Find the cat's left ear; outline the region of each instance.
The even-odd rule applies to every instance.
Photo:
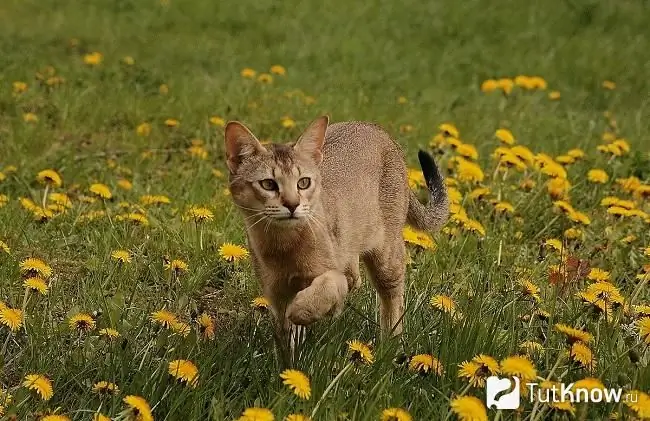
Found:
[[[322,150],[329,121],[329,117],[325,115],[313,121],[302,134],[294,146],[294,150],[299,153],[310,156],[316,164],[321,164],[323,157]]]

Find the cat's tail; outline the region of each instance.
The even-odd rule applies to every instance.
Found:
[[[428,205],[423,205],[413,191],[410,192],[409,205],[407,217],[407,223],[417,229],[430,232],[436,232],[447,222],[449,215],[449,201],[446,187],[443,178],[430,154],[420,149],[418,156],[430,197]]]

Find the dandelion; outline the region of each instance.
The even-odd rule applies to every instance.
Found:
[[[245,78],[252,79],[256,76],[256,71],[250,68],[244,68],[240,73],[241,76]]]
[[[99,413],[95,413],[93,416],[93,421],[111,421],[111,419],[107,416],[103,414]]]
[[[215,329],[214,320],[207,313],[203,313],[197,318],[197,322],[199,326],[199,330],[203,338],[211,340],[215,338]]]
[[[523,349],[526,353],[531,354],[536,352],[540,352],[544,349],[543,348],[542,344],[539,343],[534,341],[523,341],[519,346],[519,348]]]
[[[583,379],[579,380],[574,383],[574,390],[583,389],[589,391],[597,389],[604,390],[605,388],[604,384],[597,378],[588,377]]]
[[[0,240],[0,251],[2,251],[6,253],[7,254],[11,254],[11,251],[8,245],[4,241]]]
[[[637,328],[639,332],[639,335],[642,341],[643,341],[647,344],[650,344],[650,317],[643,317],[643,318],[637,321]]]
[[[144,195],[140,197],[140,203],[144,206],[156,205],[169,204],[171,203],[171,201],[167,196],[161,195]]]
[[[609,177],[607,173],[603,170],[599,169],[593,169],[588,171],[587,177],[590,182],[595,183],[602,184],[606,183],[609,179]]]
[[[558,100],[561,98],[561,94],[560,91],[550,91],[548,94],[548,98],[551,100]]]
[[[557,178],[553,178],[546,183],[547,190],[552,198],[557,199],[566,198],[571,185],[567,179],[559,177],[555,177]]]
[[[485,93],[493,92],[494,91],[498,89],[499,89],[499,85],[497,81],[493,79],[490,79],[483,81],[481,85],[481,91]]]
[[[47,295],[48,291],[48,287],[46,283],[43,279],[36,277],[29,277],[23,282],[23,286],[27,289],[39,292],[42,295]]]
[[[471,219],[468,219],[462,222],[462,228],[470,232],[474,232],[475,233],[482,237],[484,237],[486,234],[485,228],[483,226],[479,221]]]
[[[307,416],[300,414],[289,414],[285,419],[285,421],[311,421],[311,418]]]
[[[38,374],[29,374],[26,375],[22,384],[25,387],[36,392],[42,399],[46,401],[50,399],[53,395],[53,389],[51,381],[46,377],[42,375]]]
[[[201,207],[193,206],[188,209],[187,214],[188,217],[193,219],[197,223],[201,223],[207,221],[211,221],[214,219],[214,215],[207,207]]]
[[[556,251],[560,251],[563,249],[563,245],[561,240],[553,238],[549,239],[547,239],[544,243],[545,246]]]
[[[371,350],[369,346],[357,340],[348,341],[348,347],[351,354],[351,360],[354,362],[368,365],[373,363],[374,357]]]
[[[180,122],[178,120],[171,118],[164,120],[164,122],[165,126],[170,127],[170,128],[179,126]]]
[[[260,73],[258,77],[257,76],[257,81],[264,84],[271,84],[273,81],[273,76],[267,73]]]
[[[564,324],[558,323],[554,326],[556,331],[565,335],[570,344],[578,341],[586,343],[590,342],[594,338],[591,334],[582,330],[576,329]]]
[[[182,382],[184,382],[195,388],[198,383],[198,370],[196,366],[191,361],[185,360],[175,360],[170,362],[168,368],[169,374]]]
[[[165,270],[169,270],[175,273],[176,274],[184,273],[188,271],[188,265],[185,261],[178,259],[174,259],[163,264]]]
[[[258,309],[263,309],[265,310],[269,308],[270,304],[270,303],[267,298],[263,297],[257,297],[253,299],[251,303],[251,307]]]
[[[571,345],[570,353],[570,357],[575,361],[579,363],[584,367],[590,369],[594,367],[595,363],[592,352],[583,342],[577,341]]]
[[[412,421],[411,415],[405,410],[401,408],[387,408],[382,411],[381,421]]]
[[[249,256],[249,252],[244,247],[230,243],[225,243],[220,246],[218,252],[220,257],[224,260],[228,262],[235,262],[245,258]]]
[[[594,281],[608,281],[610,278],[610,272],[597,268],[591,268],[590,271],[587,276],[587,279]]]
[[[100,64],[103,60],[103,56],[101,53],[97,52],[93,52],[88,54],[84,55],[83,59],[84,63],[90,66],[96,66]]]
[[[612,90],[616,89],[616,83],[612,81],[608,80],[606,80],[602,82],[602,87],[608,90]]]
[[[120,333],[115,329],[111,328],[103,328],[98,331],[99,336],[105,336],[110,339],[114,339],[119,337]]]
[[[540,301],[540,295],[539,297],[540,288],[529,280],[524,279],[518,281],[518,283],[524,296],[532,297],[535,301]]]
[[[503,128],[496,130],[495,135],[501,142],[507,145],[511,145],[515,144],[515,139],[513,135],[510,130]]]
[[[501,372],[506,375],[517,376],[524,382],[536,379],[537,375],[537,371],[531,361],[527,357],[521,356],[511,356],[502,360],[500,364]]]
[[[152,128],[150,123],[144,122],[143,122],[136,127],[136,133],[138,136],[145,137],[149,136],[151,132]]]
[[[245,409],[241,416],[237,421],[274,421],[274,417],[272,412],[266,408],[253,407]]]
[[[456,163],[457,163],[456,167],[457,177],[459,181],[463,181],[479,183],[484,180],[484,174],[479,165],[477,164],[462,158],[457,158]]]
[[[154,421],[150,406],[147,401],[143,398],[139,396],[133,395],[127,395],[122,401],[128,406],[128,410],[133,414],[137,421]]]
[[[414,371],[418,372],[422,374],[427,374],[431,372],[436,373],[439,377],[444,373],[444,369],[442,365],[438,359],[429,354],[419,354],[412,357],[409,363],[409,368]]]
[[[38,117],[35,113],[29,112],[25,113],[23,113],[23,121],[27,123],[33,123],[38,122],[39,118]]]
[[[283,66],[279,65],[274,65],[269,69],[270,73],[278,75],[283,76],[286,74],[286,70]]]
[[[451,123],[443,123],[438,126],[439,131],[445,136],[448,137],[452,137],[458,139],[459,137],[459,132],[455,125]]]
[[[208,156],[208,152],[203,146],[195,145],[191,145],[187,150],[188,154],[193,157],[205,160]]]
[[[68,324],[71,329],[75,329],[81,332],[87,332],[94,329],[96,325],[96,323],[92,316],[86,313],[79,313],[69,318]]]
[[[106,381],[99,381],[93,385],[92,390],[95,393],[102,395],[116,395],[119,391],[119,387],[114,383]]]
[[[405,226],[403,229],[403,235],[404,241],[418,246],[424,248],[424,249],[435,250],[435,244],[431,236],[424,232],[415,230],[409,226]]]
[[[512,79],[506,78],[502,78],[497,80],[498,87],[507,95],[509,95],[512,91],[514,86],[514,82]]]
[[[452,412],[456,414],[460,421],[486,421],[488,420],[486,408],[481,400],[473,396],[460,396],[451,401],[450,405]]]
[[[159,93],[163,95],[167,95],[169,92],[169,88],[167,84],[161,84],[159,87]]]
[[[44,185],[55,187],[62,187],[62,179],[60,175],[55,171],[51,169],[47,169],[39,172],[36,178],[38,182]]]
[[[0,308],[0,325],[4,325],[8,327],[12,331],[17,331],[22,326],[23,322],[23,311],[19,309],[15,309],[2,305]]]
[[[97,196],[102,199],[109,200],[113,197],[109,187],[104,184],[99,183],[95,183],[90,186],[89,191],[93,194]]]
[[[8,196],[4,194],[0,194],[0,208],[4,207],[9,201],[9,197]]]
[[[151,320],[155,322],[159,323],[165,328],[170,328],[174,325],[178,323],[177,316],[169,311],[165,310],[158,310],[160,311],[153,312],[151,316]]]
[[[498,213],[509,214],[513,214],[515,210],[513,205],[507,202],[498,202],[495,206],[495,211]]]
[[[280,376],[283,380],[283,384],[287,385],[296,395],[302,399],[308,400],[311,395],[311,388],[309,378],[305,374],[300,371],[292,369],[287,369],[280,374]]]
[[[178,334],[183,337],[187,337],[189,334],[191,330],[191,328],[189,324],[184,322],[179,321],[171,325],[171,329],[175,332],[174,333]]]
[[[442,312],[447,313],[451,315],[455,315],[457,310],[455,301],[451,297],[444,295],[434,295],[430,300],[430,305],[436,309]]]
[[[46,415],[39,419],[39,421],[70,421],[72,420],[68,417],[64,415],[54,414],[49,414],[51,415]]]
[[[132,259],[131,254],[129,251],[125,250],[116,250],[111,253],[111,258],[117,261],[122,264],[131,263]]]
[[[122,61],[125,65],[130,66],[131,66],[135,64],[135,61],[133,57],[130,56],[126,56],[122,58]]]

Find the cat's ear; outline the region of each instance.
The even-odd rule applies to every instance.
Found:
[[[320,164],[323,158],[322,151],[326,131],[329,121],[329,117],[325,115],[318,118],[312,122],[300,137],[294,146],[294,150],[299,153],[311,156],[316,164]]]
[[[247,157],[257,154],[266,153],[267,151],[261,144],[257,138],[251,133],[251,131],[242,124],[236,121],[231,121],[226,125],[224,130],[226,151],[227,165],[231,173],[235,173],[240,163]]]

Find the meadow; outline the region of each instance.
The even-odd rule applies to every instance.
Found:
[[[155,0],[96,0],[92,2],[5,0],[0,4],[0,420],[79,420],[341,420],[443,420],[650,419],[650,79],[649,3],[644,1],[551,0],[516,4],[505,0],[367,2]],[[381,124],[405,149],[411,188],[427,197],[416,155],[419,148],[432,151],[445,176],[452,205],[450,220],[440,233],[430,235],[405,228],[404,237],[409,256],[404,333],[399,339],[379,341],[377,298],[368,282],[350,296],[341,317],[313,325],[294,371],[286,371],[275,354],[270,313],[251,269],[242,220],[229,197],[222,128],[228,120],[240,120],[264,141],[293,141],[311,120],[324,113],[333,121],[368,120]],[[489,375],[515,376],[548,389],[560,382],[588,390],[618,387],[636,399],[617,403],[529,402],[524,387],[519,410],[494,410],[485,407],[485,380]]]

